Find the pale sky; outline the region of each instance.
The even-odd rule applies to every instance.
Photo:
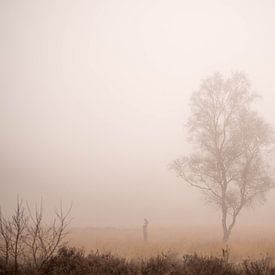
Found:
[[[8,213],[13,207],[17,194],[34,204],[43,197],[45,208],[51,209],[61,200],[67,205],[73,200],[73,225],[86,226],[134,226],[142,224],[144,216],[157,225],[182,223],[199,224],[206,221],[219,222],[219,214],[203,204],[196,190],[189,188],[167,168],[169,163],[189,150],[183,125],[189,116],[189,97],[199,86],[200,80],[217,71],[226,74],[235,71],[244,71],[250,80],[253,89],[263,97],[257,104],[260,114],[275,127],[275,2],[271,0],[199,0],[194,1],[156,0],[112,0],[0,0],[0,192],[0,203]],[[270,194],[266,205],[244,213],[239,221],[264,223],[268,224],[274,218],[275,192]]]

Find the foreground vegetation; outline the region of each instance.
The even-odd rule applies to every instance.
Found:
[[[224,243],[215,243],[204,227],[202,233],[195,233],[193,229],[193,241],[190,234],[185,233],[189,241],[181,240],[183,232],[173,232],[166,229],[150,229],[150,242],[141,242],[140,230],[136,230],[108,228],[91,228],[71,230],[70,235],[68,230],[70,207],[67,211],[63,211],[62,205],[55,213],[53,221],[49,222],[43,218],[43,206],[37,207],[33,210],[26,204],[18,198],[16,207],[12,215],[7,217],[0,210],[0,274],[28,274],[32,275],[47,274],[133,274],[236,274],[275,274],[273,238],[269,239],[270,246],[264,246],[265,242],[261,239],[262,246],[250,244],[246,242],[234,241],[224,248]],[[264,254],[253,255],[253,246],[256,253],[266,252],[268,256],[263,256]],[[207,239],[207,243],[200,240],[200,235]],[[254,257],[249,259],[242,257],[247,254]],[[250,251],[242,251],[244,246]],[[82,240],[84,249],[80,248]],[[85,251],[91,251],[88,255]],[[165,253],[161,251],[173,251]],[[254,238],[247,236],[250,240]]]
[[[275,267],[272,266],[269,258],[263,258],[262,260],[254,261],[246,260],[237,264],[230,263],[225,256],[220,258],[211,256],[186,255],[179,257],[173,254],[163,254],[146,259],[127,260],[124,258],[107,253],[91,252],[87,255],[83,250],[64,246],[58,250],[56,254],[52,256],[42,268],[38,270],[36,266],[30,263],[26,264],[21,264],[17,270],[17,274],[94,274],[202,274],[225,274],[229,275],[238,274],[275,274]],[[14,274],[14,266],[5,264],[4,260],[0,260],[0,274]]]

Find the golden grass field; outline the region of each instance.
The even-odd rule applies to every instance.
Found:
[[[136,258],[145,258],[162,253],[174,253],[180,256],[184,254],[191,254],[196,253],[200,255],[206,255],[221,256],[224,245],[221,241],[221,232],[216,228],[195,227],[193,228],[171,228],[167,227],[157,228],[149,228],[149,242],[145,244],[142,240],[142,228],[73,228],[69,236],[69,245],[84,248],[87,252],[91,250],[98,250],[101,252],[109,252],[129,259]],[[235,230],[229,243],[230,255],[230,261],[237,262],[247,258],[256,259],[266,257],[270,257],[275,264],[275,233],[270,228],[252,227]]]

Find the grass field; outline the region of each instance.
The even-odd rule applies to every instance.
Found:
[[[149,233],[149,239],[148,243],[144,243],[142,239],[142,232],[141,228],[73,228],[70,235],[69,244],[76,247],[81,247],[88,251],[92,250],[106,253],[111,252],[111,253],[128,259],[139,258],[147,258],[158,255],[161,253],[173,253],[179,256],[186,254],[191,254],[196,253],[203,256],[221,256],[224,245],[221,241],[220,232],[217,228],[193,227],[195,228],[166,228],[150,228]],[[230,255],[229,260],[233,262],[239,262],[247,258],[254,259],[261,259],[267,257],[271,259],[274,265],[275,261],[275,229],[272,233],[272,229],[259,227],[247,228],[249,227],[233,231],[231,239],[229,243]]]

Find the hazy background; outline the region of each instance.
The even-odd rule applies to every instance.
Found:
[[[62,199],[65,205],[73,202],[73,224],[77,226],[140,226],[146,216],[153,225],[203,225],[206,221],[219,225],[218,213],[203,204],[196,190],[187,187],[167,167],[172,160],[189,151],[183,126],[189,114],[189,99],[193,91],[197,89],[202,78],[217,71],[224,73],[239,70],[246,72],[252,83],[252,88],[263,97],[258,103],[259,112],[275,127],[275,2],[271,0],[245,1],[220,0],[196,1],[128,0],[122,1],[94,0],[58,0],[54,1],[40,0],[0,0],[0,203],[7,213],[13,209],[17,194],[33,203],[38,202],[42,196],[47,208],[51,210]],[[257,223],[263,225],[274,224],[275,191],[263,207],[243,212],[237,225]]]

